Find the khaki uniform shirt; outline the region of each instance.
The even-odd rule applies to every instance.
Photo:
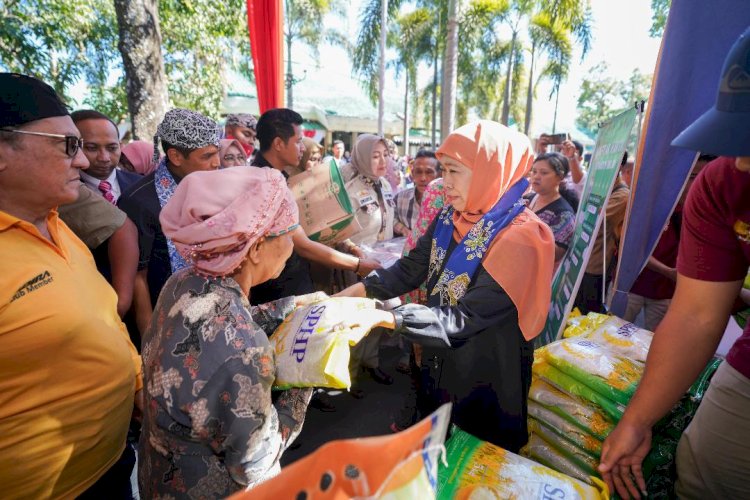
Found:
[[[349,240],[358,245],[364,244],[371,246],[378,241],[385,241],[393,238],[393,229],[395,213],[393,195],[390,185],[384,177],[375,182],[380,182],[384,206],[381,206],[381,202],[375,189],[372,181],[358,175],[346,183],[346,189],[356,215],[356,219],[362,229]]]

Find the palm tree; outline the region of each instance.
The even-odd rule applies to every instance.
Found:
[[[458,63],[458,73],[460,77],[460,91],[461,97],[458,103],[456,112],[459,122],[466,121],[469,110],[474,109],[479,115],[487,118],[498,119],[501,111],[503,88],[497,83],[502,81],[506,62],[510,54],[510,43],[499,38],[497,34],[499,26],[507,14],[509,5],[507,0],[471,0],[462,16],[460,26],[460,39]]]
[[[572,54],[571,37],[575,37],[582,47],[582,59],[587,54],[591,44],[591,12],[589,0],[547,0],[537,4],[535,12],[529,24],[529,35],[531,42],[531,61],[526,103],[526,117],[523,130],[528,134],[532,116],[532,108],[534,89],[542,78],[550,78],[553,83],[552,95],[556,95],[555,116],[553,127],[556,120],[560,84],[567,77]],[[546,66],[535,82],[534,72],[537,55],[544,55],[547,59]]]
[[[284,37],[286,46],[287,68],[286,82],[287,90],[287,106],[293,109],[293,89],[295,82],[292,66],[292,46],[295,41],[299,41],[307,45],[313,50],[313,54],[316,60],[319,56],[319,47],[323,41],[346,48],[349,44],[347,36],[337,29],[325,28],[323,21],[326,14],[331,13],[343,16],[345,12],[345,7],[342,0],[284,0],[285,12],[284,22],[285,20]]]
[[[382,9],[381,0],[371,0],[364,5],[360,15],[360,22],[361,28],[358,34],[356,44],[353,49],[352,56],[353,72],[363,79],[366,92],[373,103],[377,102],[378,96],[379,66],[379,50]],[[402,0],[388,0],[387,9],[389,22],[394,21],[400,9]]]
[[[567,74],[572,52],[572,47],[567,31],[558,23],[553,23],[547,13],[536,13],[529,26],[529,35],[531,40],[530,57],[530,66],[526,99],[526,109],[524,125],[524,133],[528,135],[531,122],[534,91],[539,82],[546,77],[553,80],[553,93],[557,93],[560,84]],[[549,61],[535,81],[534,71],[537,60],[538,51],[548,54]]]
[[[404,16],[414,16],[407,22],[423,25],[409,28],[413,33],[409,35],[416,45],[416,49],[400,39],[401,29],[406,27],[398,25],[402,20],[398,15],[403,0],[387,0],[388,23],[397,25],[396,34],[389,37],[388,46],[396,48],[399,55],[395,68],[399,71],[412,64],[416,67],[427,58],[426,51],[431,56],[434,73],[433,85],[431,85],[433,106],[432,116],[433,144],[435,143],[437,91],[440,87],[437,77],[437,68],[442,45],[441,41],[444,36],[441,20],[445,18],[445,2],[437,2],[426,0],[421,0],[416,3],[417,9],[412,13]],[[380,101],[379,90],[380,75],[379,66],[379,46],[382,9],[381,0],[371,0],[363,6],[360,16],[360,28],[352,58],[353,72],[360,77],[371,102],[376,103]],[[407,74],[407,78],[414,94],[416,94],[416,73]],[[405,56],[411,59],[405,66]],[[411,50],[415,54],[408,54]]]
[[[402,70],[405,75],[404,116],[404,152],[408,152],[410,121],[409,97],[416,94],[417,74],[418,65],[423,61],[431,59],[432,55],[434,23],[429,10],[425,8],[419,8],[410,13],[399,15],[395,23],[396,29],[390,33],[388,42],[390,46],[397,48],[398,56],[395,66],[397,77]]]
[[[441,91],[442,104],[441,119],[441,140],[445,140],[454,127],[456,95],[457,70],[458,62],[458,39],[460,7],[460,0],[448,0],[447,33],[443,69],[443,83]]]
[[[520,30],[522,26],[522,22],[531,12],[537,0],[513,0],[510,5],[510,9],[504,19],[505,23],[511,29],[510,56],[507,61],[507,67],[505,81],[505,88],[501,121],[504,125],[508,125],[512,95],[511,91],[512,87],[511,80],[513,69],[513,64],[517,59],[516,52],[522,50],[522,42],[520,39]]]

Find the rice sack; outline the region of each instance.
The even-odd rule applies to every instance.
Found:
[[[589,334],[595,330],[611,316],[603,314],[591,312],[584,316],[580,314],[580,312],[576,307],[570,314],[567,319],[567,325],[563,333],[563,338],[566,338]]]
[[[276,373],[274,388],[283,389],[294,387],[321,387],[347,389],[352,385],[349,371],[350,347],[356,344],[376,326],[392,326],[392,314],[378,309],[373,299],[345,297],[333,297],[297,309],[284,320],[269,339],[275,351]]]
[[[616,402],[626,405],[634,393],[644,370],[644,364],[621,355],[617,352],[587,338],[574,337],[549,344],[542,349],[541,355],[545,357],[549,363],[561,371],[582,382],[599,393]]]
[[[528,419],[530,438],[529,443],[537,442],[541,445],[548,445],[567,460],[571,462],[585,472],[587,476],[598,476],[597,467],[599,462],[598,458],[583,450],[570,441],[560,436],[544,425],[534,419]]]
[[[589,485],[489,443],[483,441],[455,427],[453,434],[446,444],[448,466],[440,465],[438,472],[438,499],[477,500],[489,500],[514,498],[533,499],[598,499],[607,498],[606,487],[601,483],[597,483],[599,488]]]
[[[562,430],[564,423],[552,420],[552,416],[547,416],[547,412],[554,414],[566,422],[570,422],[586,433],[596,438],[600,442],[604,440],[614,428],[617,423],[601,407],[595,403],[562,391],[556,387],[541,379],[533,377],[529,395],[530,403],[534,402],[543,408],[545,417],[536,417],[549,423]],[[542,412],[542,410],[538,410],[535,405],[535,410]]]
[[[605,396],[594,390],[584,383],[559,370],[544,359],[538,358],[534,360],[533,369],[533,375],[555,387],[561,391],[590,402],[594,403],[603,410],[612,422],[618,422],[622,417],[625,410],[626,404],[616,402],[609,399]]]
[[[551,409],[547,408],[532,400],[529,400],[528,407],[529,416],[541,424],[546,426],[562,439],[566,439],[570,441],[580,448],[597,457],[601,456],[602,440],[594,436],[555,413]]]
[[[640,328],[635,325],[617,317],[610,317],[591,333],[585,335],[586,338],[603,346],[615,352],[624,357],[640,362],[645,363],[653,336],[652,332]]]
[[[531,434],[528,443],[520,451],[521,454],[560,473],[576,479],[584,483],[588,483],[593,486],[595,482],[591,472],[584,469],[565,456],[543,439],[537,434]]]

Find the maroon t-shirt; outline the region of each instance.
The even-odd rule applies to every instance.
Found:
[[[705,281],[722,282],[743,280],[750,266],[750,172],[743,172],[735,168],[735,158],[721,157],[708,164],[698,176],[689,193],[684,212],[677,268],[679,273],[691,278]],[[727,355],[727,363],[750,379],[750,322]]]
[[[663,275],[648,268],[644,268],[629,292],[654,300],[672,299],[675,289],[675,282]],[[678,206],[661,236],[652,255],[656,259],[665,265],[672,268],[676,266],[679,245],[682,214],[682,207]]]

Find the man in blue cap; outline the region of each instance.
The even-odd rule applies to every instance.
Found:
[[[678,278],[674,298],[654,337],[643,378],[621,421],[603,445],[600,470],[608,484],[625,498],[646,493],[641,464],[651,448],[651,427],[672,409],[713,355],[724,333],[729,316],[750,265],[750,27],[736,41],[725,61],[716,104],[677,137],[671,145],[722,156],[707,165],[696,180],[689,194],[685,208],[677,268]],[[693,420],[680,441],[677,454],[677,495],[681,498],[750,498],[750,341],[749,324],[717,371]]]

